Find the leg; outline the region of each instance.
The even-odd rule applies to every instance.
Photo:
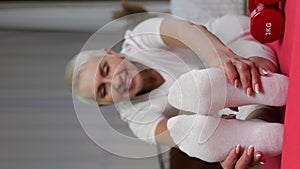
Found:
[[[183,75],[171,86],[169,91],[168,100],[170,104],[178,109],[192,112],[202,114],[209,114],[214,113],[219,110],[226,107],[236,107],[244,105],[255,104],[260,104],[272,106],[281,106],[285,105],[288,88],[288,79],[286,76],[278,74],[272,74],[266,77],[262,75],[261,79],[264,91],[264,92],[251,97],[247,96],[241,88],[235,88],[228,82],[226,77],[224,73],[221,69],[215,68],[208,68],[210,69],[194,70]]]
[[[245,147],[252,145],[258,150],[264,152],[264,156],[276,156],[281,154],[283,131],[283,124],[277,123],[270,123],[256,119],[244,121],[235,119],[222,119],[211,116],[195,115],[179,115],[168,120],[168,129],[170,132],[171,136],[180,149],[192,157],[196,157],[209,162],[215,162],[224,160],[232,148],[239,144]]]

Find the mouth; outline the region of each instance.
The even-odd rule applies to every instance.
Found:
[[[126,71],[126,82],[125,80],[126,83],[125,84],[126,88],[125,86],[126,90],[128,90],[129,91],[133,89],[134,87],[134,79],[133,81],[134,78],[130,76],[131,75],[127,72],[129,71]]]
[[[124,70],[123,73],[124,74],[120,76],[120,80],[121,82],[119,86],[118,88],[117,86],[117,90],[121,93],[124,94],[124,93],[129,91],[133,89],[135,85],[134,82],[133,78],[134,80],[134,78],[131,77],[128,71],[129,70]]]
[[[134,83],[134,79],[133,81],[134,78],[130,78],[128,87],[129,91],[133,89],[135,85]]]

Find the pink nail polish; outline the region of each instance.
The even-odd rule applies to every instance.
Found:
[[[255,84],[254,89],[255,87],[255,91],[258,95],[260,93],[259,89],[259,85],[257,84]]]
[[[241,146],[242,145],[238,144],[235,149],[237,156],[240,152],[240,150]]]
[[[239,82],[237,79],[234,81],[234,87],[237,88],[238,88]]]
[[[263,68],[262,72],[264,75],[268,75],[268,72],[264,69]]]
[[[261,154],[257,154],[255,155],[256,159],[258,159],[262,157],[262,155]]]
[[[262,164],[260,165],[266,164],[266,159],[264,158],[262,158],[259,163]]]
[[[253,154],[254,149],[253,145],[251,145],[248,147],[247,154],[249,156],[251,156],[252,152]]]
[[[247,96],[251,97],[252,93],[252,91],[250,87],[248,87],[246,93],[247,91]]]

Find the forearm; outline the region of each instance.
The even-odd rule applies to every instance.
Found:
[[[207,30],[204,26],[200,25],[196,25],[185,21],[179,20],[169,19],[165,19],[162,23],[160,28],[161,34],[163,40],[167,45],[171,45],[179,47],[188,48],[192,50],[209,66],[216,66],[220,64],[223,57],[234,54],[233,52],[220,41],[217,37]]]

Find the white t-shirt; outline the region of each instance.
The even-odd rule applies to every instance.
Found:
[[[170,117],[179,114],[190,114],[189,112],[181,111],[179,112],[170,105],[167,100],[168,90],[174,81],[182,74],[190,71],[194,69],[203,69],[204,65],[196,54],[192,50],[171,47],[167,47],[162,40],[160,36],[160,25],[163,19],[164,18],[151,18],[139,24],[132,30],[128,30],[125,35],[125,40],[120,53],[124,54],[127,59],[133,62],[137,62],[154,69],[162,75],[165,81],[164,84],[149,93],[137,97],[129,101],[123,101],[115,105],[124,121],[128,123],[131,130],[137,137],[149,143],[155,143],[155,132],[157,124],[165,117]],[[205,25],[209,31],[213,33],[226,45],[239,55],[244,57],[259,56],[265,57],[276,63],[274,52],[269,48],[253,39],[249,33],[249,18],[242,16],[228,15],[217,19]]]

